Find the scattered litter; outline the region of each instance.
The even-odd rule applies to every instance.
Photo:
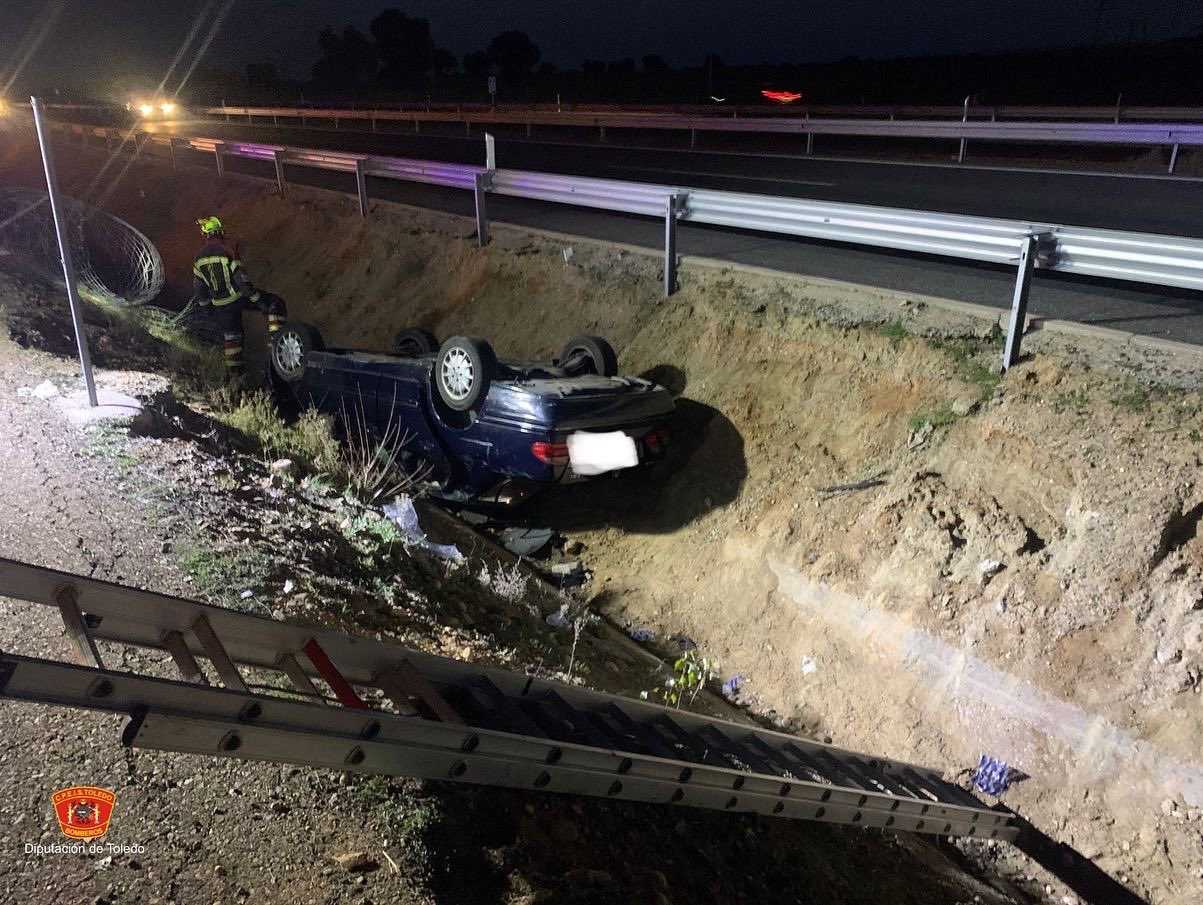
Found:
[[[48,380],[46,380],[31,389],[27,387],[18,388],[18,396],[23,397],[31,397],[41,399],[48,399],[59,394],[59,389],[55,384]]]
[[[563,248],[562,253],[563,259],[566,264],[571,262],[574,257],[574,247],[568,246]]]
[[[984,559],[979,564],[978,568],[981,575],[988,578],[998,573],[1003,567],[1003,562],[992,559]]]
[[[554,530],[547,528],[535,528],[509,527],[499,533],[498,540],[505,549],[518,556],[525,557],[532,557],[549,545],[554,535]]]
[[[384,515],[395,522],[402,531],[409,543],[413,544],[440,558],[460,562],[464,557],[455,545],[434,543],[428,539],[419,524],[418,517],[411,498],[407,495],[400,495],[391,503],[383,507]]]
[[[687,636],[682,634],[670,636],[669,640],[674,643],[681,651],[686,652],[692,650],[696,650],[698,646],[695,641]]]
[[[826,487],[815,488],[819,494],[837,495],[843,493],[854,492],[884,485],[886,483],[881,474],[864,480],[844,484],[833,485]]]
[[[723,696],[733,701],[738,695],[746,681],[746,677],[741,674],[738,674],[731,677],[724,682],[721,689]]]
[[[804,656],[801,661],[801,670],[804,675],[809,675],[815,673],[818,669],[817,662],[812,656]]]
[[[636,627],[629,630],[629,637],[637,642],[644,643],[655,640],[656,636],[655,632],[651,629],[646,627]]]
[[[975,786],[985,793],[996,796],[1001,796],[1010,787],[1012,780],[1012,770],[1006,762],[989,756],[983,753],[977,766],[973,771],[972,780]]]
[[[908,449],[914,450],[922,446],[930,437],[934,431],[934,425],[929,421],[925,421],[919,428],[911,433],[908,442]]]
[[[252,590],[247,589],[242,591],[239,598],[245,600],[255,596]]]
[[[283,593],[288,594],[292,592],[295,588],[295,584],[290,578],[284,582],[283,589]]]
[[[344,870],[350,872],[359,872],[375,870],[378,866],[378,862],[365,852],[358,851],[333,855],[333,860]]]
[[[576,587],[585,584],[591,576],[578,559],[554,564],[543,569],[545,575],[554,580],[559,587]]]

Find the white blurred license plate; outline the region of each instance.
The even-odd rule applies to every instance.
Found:
[[[567,441],[571,471],[577,475],[588,476],[631,467],[638,465],[638,454],[634,438],[620,431],[604,433],[578,432],[568,435]]]

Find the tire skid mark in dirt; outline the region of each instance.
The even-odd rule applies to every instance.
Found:
[[[987,663],[965,650],[955,647],[895,616],[824,584],[812,582],[794,568],[770,559],[768,564],[778,581],[777,591],[842,636],[919,680],[932,703],[942,702],[957,712],[966,728],[989,753],[1021,766],[1031,762],[1032,751],[1044,740],[1064,749],[1065,778],[1077,782],[1113,781],[1119,783],[1115,791],[1152,798],[1157,795],[1180,795],[1190,806],[1203,806],[1203,766],[1177,759],[1146,740]]]

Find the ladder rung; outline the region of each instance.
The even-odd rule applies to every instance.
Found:
[[[374,677],[374,682],[401,712],[410,715],[418,713],[425,717],[451,723],[464,723],[463,719],[445,698],[408,660],[403,660]]]
[[[162,640],[164,648],[168,651],[182,676],[185,680],[205,685],[209,684],[208,680],[187,645],[182,634],[176,630],[172,630],[165,633]]]
[[[56,591],[55,598],[68,634],[75,648],[78,662],[85,666],[94,666],[99,669],[105,669],[101,656],[94,640],[88,632],[79,609],[76,589],[71,585],[64,585]]]
[[[202,614],[193,623],[192,630],[218,674],[225,687],[247,693],[249,690],[236,667],[210,625],[206,617]]]
[[[277,665],[286,675],[297,692],[323,705],[327,704],[324,697],[301,666],[293,654],[285,653],[278,658]]]
[[[310,638],[303,647],[303,651],[322,677],[334,692],[338,700],[346,707],[358,709],[367,709],[366,703],[361,699],[352,686],[338,670],[329,657],[317,642],[316,638]]]

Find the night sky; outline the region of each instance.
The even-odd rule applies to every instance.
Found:
[[[696,65],[711,51],[728,63],[815,62],[855,55],[863,58],[965,52],[988,52],[1126,39],[1131,35],[1152,40],[1192,33],[1203,28],[1203,11],[1196,0],[844,0],[810,3],[793,0],[674,0],[660,3],[649,0],[416,0],[395,4],[376,0],[236,0],[204,63],[238,70],[251,61],[274,62],[285,76],[306,78],[317,55],[316,34],[323,26],[350,23],[364,29],[375,14],[390,5],[431,20],[435,41],[460,56],[483,47],[493,35],[508,28],[527,31],[549,61],[563,68],[576,67],[585,58],[610,60],[659,52],[673,65]],[[66,67],[100,91],[120,77],[160,80],[205,0],[63,0],[64,12],[22,74],[42,90]],[[23,37],[56,4],[51,0],[0,0],[0,90],[9,79]]]

